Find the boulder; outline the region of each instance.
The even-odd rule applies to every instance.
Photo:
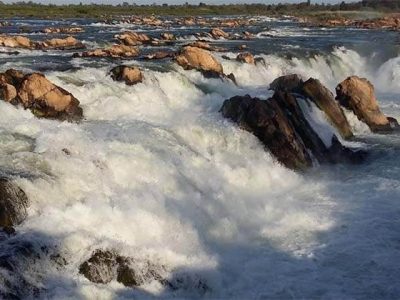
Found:
[[[316,104],[326,115],[331,123],[333,125],[337,128],[343,138],[347,139],[353,136],[352,130],[342,109],[338,103],[335,99],[333,94],[317,79],[311,78],[305,82],[302,87],[303,94]]]
[[[29,109],[38,117],[57,119],[62,120],[77,121],[81,119],[83,115],[82,109],[79,105],[79,101],[71,94],[65,90],[51,83],[43,74],[37,73],[23,75],[21,72],[13,70],[9,70],[4,73],[0,73],[0,95],[7,95],[4,100],[16,105],[22,105],[25,109]],[[12,99],[10,98],[16,96]]]
[[[129,46],[136,46],[141,44],[150,43],[151,39],[148,35],[144,34],[141,34],[134,32],[127,31],[121,34],[115,35],[115,38],[124,45]]]
[[[0,227],[9,227],[17,225],[24,221],[27,216],[28,199],[24,191],[13,182],[6,178],[0,178]]]
[[[117,66],[110,71],[112,79],[116,81],[123,81],[128,85],[133,85],[143,81],[143,77],[142,73],[139,68],[135,67],[121,66]]]
[[[110,47],[103,49],[96,49],[88,51],[73,54],[73,57],[102,57],[123,58],[128,58],[135,57],[139,55],[139,51],[138,48],[132,46],[118,45],[114,45]]]
[[[214,39],[227,38],[229,38],[229,34],[222,30],[223,29],[218,28],[215,28],[211,29],[210,33]]]
[[[188,46],[184,47],[176,57],[176,62],[185,69],[196,69],[200,71],[211,72],[217,74],[223,74],[223,70],[222,66],[218,61],[211,53],[206,50],[195,47]]]
[[[279,161],[287,167],[293,169],[306,169],[312,165],[312,161],[304,145],[297,135],[293,127],[275,99],[271,99],[267,101],[257,98],[253,98],[248,95],[244,96],[236,96],[224,101],[223,105],[220,111],[225,118],[228,118],[237,123],[241,128],[254,134],[271,152]]]
[[[243,52],[245,53],[241,53],[237,56],[236,60],[243,63],[254,64],[255,64],[255,60],[253,55],[252,54],[248,52]]]
[[[390,121],[380,110],[375,95],[373,85],[366,79],[355,76],[351,76],[346,79],[337,86],[336,89],[337,99],[342,106],[354,112],[354,113],[362,122],[366,123],[373,132],[390,131],[394,129],[398,125],[393,121],[393,117]]]
[[[115,253],[108,251],[96,250],[89,259],[81,264],[79,268],[79,273],[83,275],[92,282],[105,284],[110,282],[116,278],[118,265],[117,264],[117,257]]]
[[[277,160],[288,168],[296,170],[303,170],[313,166],[313,160],[317,160],[320,163],[336,163],[341,162],[358,163],[363,160],[365,153],[360,151],[353,151],[341,145],[336,136],[332,132],[332,136],[328,143],[321,138],[311,125],[305,115],[300,105],[299,101],[309,101],[305,98],[298,99],[295,95],[287,92],[277,91],[272,98],[265,100],[248,96],[237,96],[225,101],[221,109],[222,115],[234,121],[242,128],[254,134],[266,147]]]

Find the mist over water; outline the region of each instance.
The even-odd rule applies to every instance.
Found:
[[[269,83],[280,75],[297,73],[306,79],[313,77],[319,79],[333,91],[337,84],[350,75],[366,77],[374,84],[381,108],[388,115],[400,119],[400,61],[398,41],[394,32],[312,28],[281,20],[265,19],[264,24],[248,29],[255,33],[268,32],[251,41],[218,41],[220,45],[230,48],[227,56],[236,58],[238,45],[246,43],[260,61],[255,66],[221,58],[223,54],[215,54],[223,65],[225,73],[234,73],[238,84],[218,79],[207,79],[197,72],[184,70],[171,62],[123,61],[140,66],[144,71],[144,81],[134,86],[112,81],[108,74],[111,67],[121,63],[108,60],[71,59],[69,54],[56,52],[22,51],[17,57],[0,54],[1,71],[11,68],[44,72],[51,81],[69,91],[81,102],[86,120],[79,124],[38,119],[28,112],[0,101],[0,171],[7,175],[12,175],[30,198],[28,219],[17,228],[18,234],[0,245],[0,253],[13,252],[13,243],[24,240],[32,241],[38,248],[45,245],[61,254],[68,264],[61,268],[46,256],[40,263],[25,266],[21,271],[46,290],[44,296],[53,299],[129,299],[133,297],[180,298],[281,299],[395,299],[400,293],[400,270],[397,263],[400,258],[400,135],[375,135],[351,113],[347,113],[356,136],[352,143],[363,147],[371,153],[363,165],[318,166],[303,174],[293,172],[280,165],[254,136],[222,117],[218,112],[224,100],[232,96],[249,94],[263,98],[270,97]],[[186,277],[183,289],[170,290],[155,281],[133,290],[115,282],[105,285],[92,283],[78,273],[79,267],[98,248],[116,249],[123,255],[158,263],[167,278]],[[77,36],[93,47],[103,45],[127,25],[102,26],[91,21],[75,21],[84,23],[86,32]],[[20,20],[34,27],[49,26],[41,21]],[[173,32],[184,36],[186,28],[173,28]],[[199,289],[199,281],[207,285],[207,291]],[[310,118],[322,118],[310,109]],[[157,31],[145,28],[146,33],[158,35]],[[192,37],[186,36],[180,43],[185,44]]]

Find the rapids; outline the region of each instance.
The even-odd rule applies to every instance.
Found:
[[[229,47],[228,57],[236,57],[238,43],[248,43],[249,50],[263,60],[254,66],[222,59],[222,53],[216,55],[222,63],[225,73],[235,73],[238,85],[218,79],[207,79],[195,71],[186,71],[171,62],[124,61],[141,66],[144,71],[144,82],[133,86],[115,82],[106,74],[118,61],[71,58],[67,52],[22,51],[17,57],[0,54],[0,71],[13,68],[29,71],[43,71],[51,81],[69,91],[81,101],[86,120],[79,124],[37,119],[31,113],[0,101],[0,172],[14,178],[27,194],[31,202],[27,220],[17,227],[17,235],[0,244],[0,253],[14,252],[13,245],[28,240],[39,249],[44,245],[57,251],[67,262],[62,268],[47,256],[34,264],[21,266],[20,271],[34,284],[44,289],[43,297],[53,299],[129,299],[133,297],[263,299],[334,299],[397,298],[400,294],[400,232],[400,135],[374,135],[348,112],[356,137],[352,142],[369,150],[371,155],[364,164],[355,166],[341,165],[316,167],[303,174],[293,172],[278,164],[256,138],[222,117],[218,112],[224,100],[235,95],[269,96],[268,84],[280,75],[297,73],[306,78],[318,78],[333,91],[338,83],[350,75],[366,76],[375,86],[380,104],[385,113],[400,119],[400,48],[393,32],[315,28],[306,28],[290,21],[267,18],[250,30],[258,34],[254,41],[219,41],[220,46]],[[165,267],[168,279],[183,275],[186,280],[183,289],[170,290],[156,282],[147,283],[139,289],[127,288],[116,282],[105,285],[92,283],[78,273],[79,266],[97,248],[116,249],[124,255],[156,262]],[[91,20],[73,20],[85,27],[86,32],[77,36],[90,46],[104,45],[116,33],[123,31],[127,24],[103,25]],[[36,28],[49,25],[37,20],[14,20]],[[190,41],[190,28],[173,28],[174,32],[186,35],[180,42]],[[12,282],[17,279],[4,272],[3,277]],[[207,286],[207,290],[199,289],[199,280]],[[144,32],[159,34],[148,28]],[[6,282],[0,280],[0,290]]]

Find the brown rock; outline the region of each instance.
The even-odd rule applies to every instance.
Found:
[[[133,85],[142,82],[143,78],[142,72],[141,72],[139,68],[135,67],[121,66],[117,66],[110,71],[112,79],[118,81],[124,81],[128,85]]]
[[[1,35],[0,38],[0,46],[8,47],[13,48],[21,48],[30,49],[34,48],[34,44],[30,39],[23,36],[9,36]]]
[[[96,49],[79,53],[75,53],[74,52],[73,57],[109,57],[118,58],[131,57],[135,57],[139,55],[139,51],[138,48],[132,46],[118,45],[114,45],[110,47],[103,49]]]
[[[387,117],[380,111],[374,91],[373,85],[365,78],[360,78],[356,76],[352,76],[343,81],[336,87],[337,99],[341,105],[348,109],[352,110],[359,119],[367,124],[371,130],[375,132],[382,131],[389,131],[393,129]]]
[[[28,199],[26,195],[22,189],[21,189],[14,183],[8,179],[4,178],[0,178],[0,227],[13,226],[20,224],[27,216]]]
[[[196,69],[201,71],[205,71],[212,72],[218,74],[223,74],[223,69],[221,64],[215,58],[211,53],[205,50],[195,47],[187,46],[182,49],[180,53],[176,58],[176,62],[185,69]]]
[[[210,33],[214,39],[225,38],[229,38],[229,34],[222,30],[223,29],[217,28],[213,28],[210,32]]]
[[[338,130],[343,138],[347,139],[353,136],[353,134],[350,126],[343,111],[335,99],[333,94],[317,79],[310,78],[303,85],[303,94],[314,102],[326,115],[330,121]]]
[[[50,28],[46,28],[41,31],[42,33],[51,34],[59,34],[57,33],[66,34],[73,34],[80,33],[84,32],[84,29],[81,27],[63,27],[59,28],[49,27]]]
[[[71,94],[47,80],[43,74],[36,73],[25,75],[18,71],[13,70],[9,70],[0,74],[0,90],[3,95],[7,94],[9,97],[5,100],[16,105],[21,105],[26,109],[30,109],[37,117],[51,118],[63,120],[76,121],[82,119],[82,109],[79,105],[79,101]],[[10,97],[15,96],[14,99]],[[14,88],[13,90],[10,85]]]
[[[62,39],[56,38],[44,41],[44,42],[39,43],[37,47],[39,48],[46,49],[81,49],[86,47],[83,44],[73,37],[69,36],[69,37]]]
[[[253,55],[252,54],[248,52],[243,52],[245,53],[241,53],[237,56],[236,60],[243,63],[254,64],[255,64],[255,60]]]

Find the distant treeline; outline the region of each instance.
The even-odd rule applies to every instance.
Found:
[[[297,15],[305,15],[332,11],[336,12],[345,11],[366,11],[395,12],[400,11],[400,0],[364,0],[360,2],[331,4],[327,3],[316,4],[310,1],[294,4],[242,4],[211,5],[201,2],[196,5],[191,4],[177,5],[160,4],[144,5],[138,5],[134,3],[124,2],[116,5],[88,4],[71,4],[67,5],[39,4],[31,1],[27,2],[23,1],[10,4],[5,4],[0,1],[0,16],[5,17],[11,17],[15,16],[26,17],[40,17],[44,18],[49,17],[103,17],[115,15],[147,15],[151,14],[162,15],[244,15],[262,15],[273,16],[286,14]]]

